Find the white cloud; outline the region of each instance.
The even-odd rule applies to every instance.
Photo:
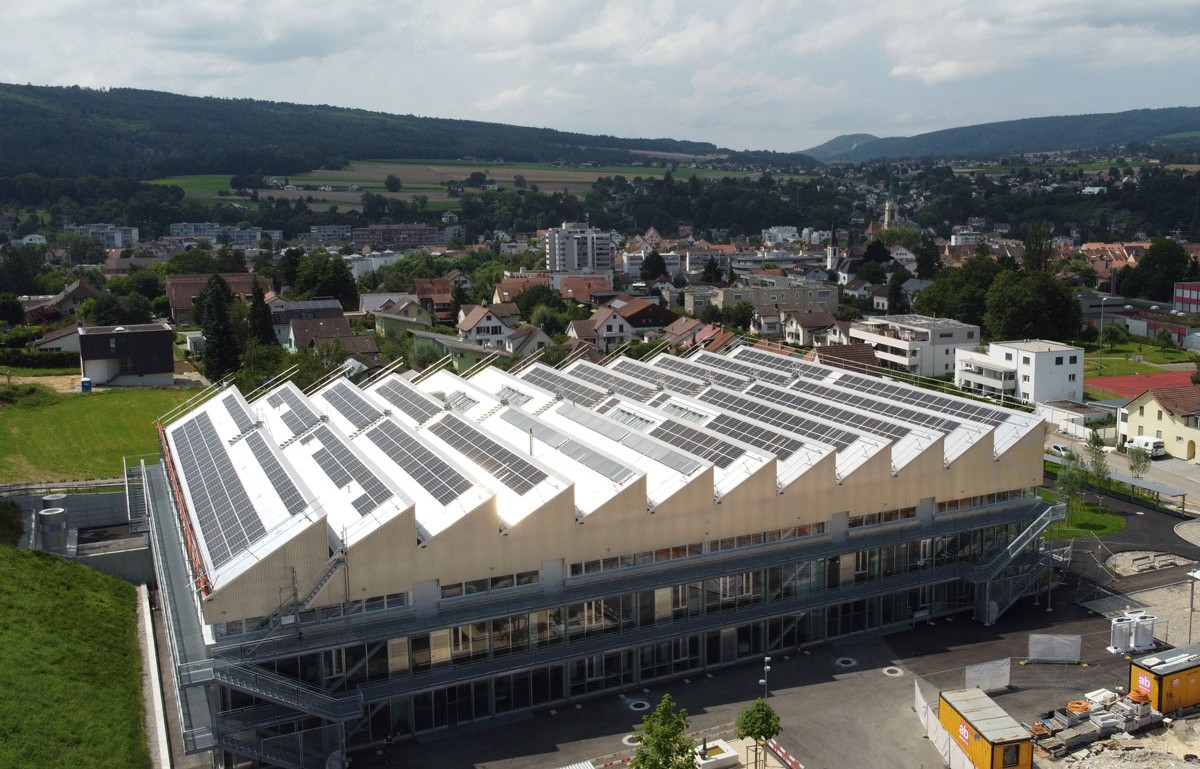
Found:
[[[1200,18],[1193,0],[971,0],[863,0],[750,0],[740,3],[670,0],[415,0],[401,4],[370,0],[345,5],[315,0],[215,0],[187,4],[155,0],[42,0],[6,9],[6,47],[0,51],[0,81],[105,87],[129,86],[193,94],[323,103],[393,112],[549,126],[571,131],[702,140],[736,148],[800,149],[844,133],[905,134],[997,119],[1178,105],[1196,97],[1183,87],[1200,61]]]

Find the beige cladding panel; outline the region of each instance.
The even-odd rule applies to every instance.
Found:
[[[205,598],[202,604],[205,621],[209,624],[270,615],[283,603],[292,599],[295,590],[302,594],[311,588],[329,560],[329,539],[326,519],[322,516],[292,539],[258,562],[251,568]]]
[[[315,605],[331,605],[346,599],[352,601],[399,592],[397,585],[412,585],[416,571],[413,555],[416,532],[413,508],[387,522],[348,549],[346,556],[346,579],[335,579],[316,601]]]

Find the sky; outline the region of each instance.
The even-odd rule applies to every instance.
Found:
[[[908,136],[939,129],[1029,117],[1200,105],[1200,8],[1195,0],[742,0],[674,2],[667,0],[359,0],[41,0],[7,4],[0,58],[0,83],[128,87],[195,95],[334,105],[398,114],[477,120],[632,138],[668,138],[707,142],[735,150],[803,151],[845,133]]]

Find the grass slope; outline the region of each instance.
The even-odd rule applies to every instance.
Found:
[[[88,393],[57,394],[41,388],[34,388],[35,394],[20,398],[14,403],[0,407],[0,483],[70,480],[113,477],[122,474],[122,457],[158,453],[155,418],[197,393],[195,389],[169,388],[135,388]]]
[[[53,556],[0,545],[0,705],[0,766],[48,769],[137,768],[150,766],[144,728],[140,678],[141,666],[137,640],[134,587],[120,579]]]

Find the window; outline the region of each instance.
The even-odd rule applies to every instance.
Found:
[[[1068,379],[1071,383],[1076,381],[1076,374],[1072,373],[1073,374],[1069,374]]]
[[[1022,356],[1022,364],[1025,365],[1030,365],[1030,360],[1029,356]]]
[[[1144,416],[1144,406],[1139,406],[1138,416]]]
[[[1162,417],[1163,413],[1161,409],[1157,411],[1157,421],[1162,421]]]
[[[975,332],[973,331],[968,331],[966,335],[967,340],[968,339],[974,339],[975,337]]]
[[[1069,358],[1069,363],[1073,365],[1077,363],[1077,356],[1072,354]]]
[[[1157,430],[1155,434],[1155,438],[1160,439],[1164,436],[1163,435],[1161,430]]]
[[[1055,365],[1059,365],[1059,366],[1063,365],[1064,360],[1063,356],[1056,356],[1055,363]]]
[[[1027,374],[1023,374],[1022,377],[1022,382],[1027,384],[1030,380],[1030,376]]]
[[[1010,352],[1006,352],[1005,355],[1005,361],[1012,361],[1013,359],[1013,354]]]

